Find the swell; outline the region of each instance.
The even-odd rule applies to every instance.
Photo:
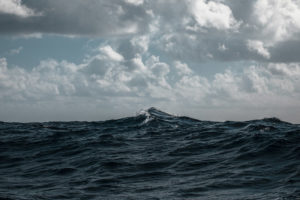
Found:
[[[99,122],[59,122],[37,123],[0,123],[0,199],[121,199],[296,199],[300,198],[300,127],[274,118],[241,122],[218,122],[200,121],[186,117],[174,116],[151,107],[133,117]]]

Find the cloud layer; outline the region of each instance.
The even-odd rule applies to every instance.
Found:
[[[5,28],[0,30],[0,34],[14,34],[18,35],[39,34],[56,34],[68,36],[102,37],[125,36],[133,36],[137,34],[149,34],[156,35],[157,44],[160,44],[160,49],[171,56],[197,62],[208,60],[234,61],[243,60],[251,60],[277,62],[299,62],[299,56],[290,54],[283,56],[287,45],[294,44],[294,50],[299,50],[299,42],[300,24],[298,19],[300,14],[300,3],[295,0],[263,0],[249,1],[241,3],[224,0],[190,0],[186,1],[156,0],[115,0],[111,1],[97,0],[89,0],[85,1],[75,0],[71,3],[67,0],[44,0],[38,1],[30,0],[26,1],[16,0],[1,0],[0,13],[0,26]],[[174,46],[183,48],[172,48]],[[222,46],[223,50],[218,47]]]
[[[264,0],[242,1],[218,0],[114,0],[110,1],[102,0],[25,0],[0,0],[0,16],[1,36],[26,37],[36,35],[43,39],[44,35],[54,35],[60,37],[84,38],[101,41],[98,47],[88,52],[84,60],[76,64],[66,59],[62,61],[54,59],[42,60],[38,66],[34,66],[30,69],[10,65],[5,57],[0,59],[0,113],[7,113],[16,105],[22,105],[20,109],[28,108],[25,114],[39,105],[48,113],[52,112],[60,101],[61,107],[55,111],[70,108],[65,113],[87,109],[93,118],[86,115],[86,119],[98,119],[97,107],[106,113],[100,116],[106,116],[142,107],[157,106],[167,110],[202,118],[220,120],[231,119],[264,117],[267,115],[280,117],[292,121],[299,117],[299,112],[300,48],[300,21],[300,3],[296,0]],[[220,70],[209,78],[198,71],[213,71],[214,63],[222,66]],[[20,48],[8,49],[13,56],[25,51],[26,47],[21,44]],[[237,68],[231,67],[241,63],[245,64]],[[62,110],[61,119],[68,119],[64,115]],[[83,104],[87,105],[83,108],[79,107]]]
[[[0,58],[0,102],[10,105],[15,103],[28,104],[35,102],[44,103],[54,107],[58,101],[67,103],[71,98],[73,105],[82,105],[83,98],[87,102],[94,101],[96,107],[102,109],[127,105],[127,110],[137,110],[136,106],[146,107],[149,103],[181,114],[181,106],[194,110],[199,110],[198,114],[186,111],[190,115],[197,117],[205,117],[217,120],[234,119],[249,108],[260,111],[264,110],[264,115],[276,115],[294,121],[283,113],[286,109],[298,111],[300,92],[299,86],[300,82],[300,63],[287,64],[283,63],[271,63],[263,66],[257,65],[248,66],[241,71],[227,68],[224,72],[215,74],[211,80],[194,72],[187,64],[180,61],[176,61],[168,63],[162,62],[158,56],[147,54],[141,50],[135,54],[135,57],[128,59],[110,45],[103,45],[98,48],[97,53],[77,65],[67,61],[45,60],[31,70],[25,70],[19,67],[9,67],[5,58]],[[225,116],[221,115],[223,109],[232,109],[233,104],[239,110],[232,110]],[[135,41],[130,48],[136,49],[139,42]],[[206,114],[212,112],[209,116],[198,115],[205,110]]]

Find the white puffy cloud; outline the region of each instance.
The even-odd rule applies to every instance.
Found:
[[[28,17],[38,15],[34,12],[35,11],[31,9],[22,4],[22,0],[0,0],[0,13],[15,15],[22,17]]]
[[[263,42],[255,40],[248,40],[247,44],[248,48],[250,51],[254,51],[261,55],[262,56],[268,59],[271,57],[271,56],[268,50],[264,45]]]
[[[168,74],[170,70],[169,71],[169,66],[165,63],[159,61],[159,57],[155,56],[151,56],[146,62],[146,63],[150,68],[150,69],[155,76],[158,77],[163,77]]]
[[[239,23],[237,22],[233,16],[231,9],[226,5],[220,2],[215,1],[199,0],[191,0],[190,3],[190,9],[196,20],[199,25],[205,27],[211,27],[222,30],[229,29],[236,27]]]
[[[144,36],[134,37],[130,40],[131,45],[135,48],[137,54],[138,53],[143,53],[147,51],[149,46],[150,39],[149,36],[143,35]]]
[[[299,22],[300,14],[300,5],[299,1],[295,0],[257,0],[255,4],[253,13],[262,29],[262,33],[271,44],[281,41],[286,40],[293,36],[294,33],[299,33],[300,29],[300,20]]]
[[[100,52],[101,52],[110,59],[116,61],[120,62],[124,60],[124,57],[112,49],[111,46],[105,46],[100,48]]]
[[[180,61],[176,61],[174,62],[174,66],[177,70],[177,73],[180,75],[188,75],[192,73],[192,71],[188,66],[186,63],[181,63]]]
[[[8,99],[15,101],[21,100],[30,101],[45,100],[51,98],[74,96],[91,96],[95,98],[104,98],[114,96],[123,96],[134,97],[147,94],[147,89],[152,90],[164,88],[168,89],[170,87],[166,81],[166,77],[170,70],[168,64],[160,61],[159,57],[151,56],[144,62],[141,57],[134,58],[133,63],[137,65],[134,71],[125,66],[129,63],[124,62],[122,55],[116,52],[111,46],[107,45],[100,48],[98,54],[87,59],[82,63],[78,65],[65,61],[59,62],[52,59],[42,61],[39,65],[28,71],[18,67],[7,69],[7,64],[6,59],[1,58],[1,69],[0,84],[3,90],[0,95],[0,99],[4,101]]]

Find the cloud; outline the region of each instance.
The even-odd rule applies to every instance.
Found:
[[[110,59],[114,61],[116,61],[120,62],[124,60],[124,57],[112,49],[111,46],[105,46],[100,48],[100,52],[101,52]]]
[[[201,27],[211,27],[222,30],[226,29],[230,29],[238,26],[239,24],[238,23],[233,16],[230,7],[227,6],[222,3],[213,1],[199,0],[192,0],[190,3],[190,7],[191,11],[197,22]]]
[[[174,66],[177,70],[177,73],[180,75],[189,75],[193,72],[192,71],[188,66],[187,64],[183,63],[179,62],[181,61],[176,61],[174,62]]]
[[[300,57],[293,53],[288,52],[288,46],[294,45],[293,49],[298,50],[295,44],[299,43],[300,24],[298,18],[300,11],[298,2],[291,0],[261,0],[243,2],[223,0],[190,0],[186,1],[158,0],[153,1],[145,0],[116,0],[112,1],[98,0],[73,0],[71,4],[68,0],[16,1],[8,0],[3,3],[25,8],[43,15],[29,15],[25,17],[5,12],[0,12],[0,26],[6,28],[0,29],[0,33],[16,37],[36,36],[40,37],[44,34],[53,34],[71,37],[96,37],[122,44],[117,49],[124,56],[124,60],[128,61],[136,56],[135,54],[148,51],[150,46],[152,51],[159,51],[164,55],[177,60],[181,60],[185,62],[230,61],[250,60],[276,62],[298,62]]]
[[[144,0],[125,0],[125,2],[132,4],[136,6],[142,5],[144,2]]]
[[[9,52],[10,55],[16,55],[20,53],[23,49],[23,47],[21,46],[15,49],[11,49]]]
[[[0,0],[0,13],[4,14],[15,15],[24,18],[28,17],[35,16],[38,14],[34,12],[35,11],[22,4],[22,0]]]
[[[226,51],[227,49],[227,48],[223,43],[222,45],[220,44],[219,43],[218,50],[222,51]]]
[[[256,52],[261,55],[265,58],[269,59],[271,56],[268,50],[268,49],[265,48],[263,42],[255,40],[248,40],[247,45],[249,50],[252,51]]]
[[[8,99],[17,96],[21,99],[25,99],[30,97],[40,99],[50,96],[62,96],[77,95],[89,93],[94,95],[98,94],[102,96],[104,91],[107,95],[117,96],[121,95],[135,96],[136,98],[140,94],[145,95],[147,92],[151,97],[151,92],[159,93],[153,90],[164,88],[169,90],[168,94],[159,94],[168,100],[170,92],[172,98],[176,93],[181,95],[183,99],[187,94],[188,96],[195,95],[195,99],[201,101],[206,98],[213,99],[215,103],[224,101],[228,103],[232,100],[240,100],[248,102],[247,98],[251,95],[256,95],[271,94],[279,96],[286,93],[292,95],[298,95],[297,85],[299,84],[300,70],[300,66],[298,63],[288,64],[281,63],[279,64],[273,63],[266,66],[250,66],[246,68],[241,72],[228,69],[223,73],[217,73],[212,81],[206,78],[196,74],[187,64],[177,61],[172,64],[165,63],[160,61],[159,57],[153,55],[144,60],[140,57],[136,57],[134,61],[137,66],[134,71],[130,70],[126,62],[123,62],[123,57],[110,46],[101,47],[98,54],[78,65],[66,61],[58,62],[52,59],[43,61],[37,66],[30,71],[26,71],[20,67],[8,68],[6,58],[1,58],[1,85],[7,85],[7,90],[0,95],[2,99]],[[179,75],[177,79],[171,80],[170,73]],[[6,96],[5,94],[11,92],[18,94]],[[199,91],[203,99],[196,98]],[[192,90],[196,92],[185,92]],[[107,56],[110,52],[113,55]],[[200,103],[195,100],[195,104]]]
[[[3,74],[7,69],[7,62],[6,58],[0,58],[0,69]]]
[[[187,62],[203,63],[209,61],[235,61],[248,60],[276,62],[299,62],[295,53],[298,49],[296,44],[300,42],[297,36],[300,32],[298,25],[297,17],[299,12],[299,4],[295,1],[266,1],[268,0],[259,1],[235,2],[223,0],[225,1],[193,1],[191,0],[175,4],[171,1],[167,1],[159,4],[160,8],[153,6],[155,15],[159,17],[159,22],[164,25],[160,27],[157,35],[160,40],[154,40],[157,48],[174,59],[181,59]],[[288,50],[293,45],[293,51]]]
[[[17,5],[23,8],[28,8],[28,10],[35,10],[44,15],[34,16],[30,14],[26,15],[26,18],[12,16],[6,12],[2,12],[1,16],[0,25],[6,28],[0,30],[0,34],[13,34],[20,35],[41,33],[77,36],[104,36],[134,34],[147,31],[150,18],[146,11],[143,7],[134,5],[141,1],[129,1],[132,3],[127,3],[122,0],[109,1],[101,0],[86,0],[88,1],[74,0],[71,3],[67,0],[54,0],[32,1],[23,1],[22,7],[19,1],[14,1],[10,0],[2,2],[16,2],[12,5]]]
[[[269,42],[271,44],[281,41],[286,40],[293,36],[296,33],[300,31],[300,24],[299,20],[300,12],[300,4],[298,1],[288,0],[275,0],[277,1],[269,0],[257,0],[254,6],[254,11],[253,13],[256,18],[259,25],[262,29],[262,33],[266,38]]]
[[[267,113],[281,116],[287,110],[297,116],[296,110],[300,93],[298,88],[300,77],[300,58],[298,54],[300,50],[299,27],[300,5],[298,1],[286,0],[257,0],[253,1],[201,0],[176,1],[172,0],[115,0],[111,1],[99,0],[53,0],[1,1],[0,11],[0,34],[12,37],[38,37],[47,40],[44,34],[55,34],[56,36],[71,37],[75,40],[81,37],[102,43],[80,63],[65,60],[61,61],[53,59],[42,60],[39,65],[27,69],[9,64],[5,58],[0,58],[0,103],[13,109],[15,105],[39,105],[47,107],[50,112],[57,102],[61,102],[60,108],[72,104],[72,110],[79,110],[80,105],[89,101],[90,111],[97,117],[96,108],[110,112],[110,108],[117,113],[124,109],[135,110],[144,106],[153,105],[163,108],[172,108],[174,112],[179,111],[182,106],[192,114],[206,113],[213,119],[240,119],[242,111],[257,114]],[[21,48],[11,50],[11,54],[21,53]]]
[[[38,105],[47,102],[47,107],[55,107],[56,101],[77,105],[78,113],[83,102],[93,102],[93,106],[100,109],[120,105],[126,105],[126,109],[137,110],[136,105],[144,106],[153,105],[163,108],[174,108],[173,112],[179,112],[182,105],[188,110],[210,109],[210,114],[213,119],[230,119],[221,117],[226,117],[225,113],[232,119],[240,119],[240,111],[249,109],[257,110],[257,114],[269,113],[280,117],[283,110],[297,108],[300,95],[298,87],[300,83],[300,63],[272,63],[264,65],[253,65],[246,67],[241,71],[228,68],[223,72],[216,73],[212,79],[199,75],[185,63],[178,61],[169,63],[161,61],[159,57],[154,55],[138,54],[127,63],[124,56],[116,48],[107,44],[101,46],[97,54],[86,59],[81,64],[76,64],[66,61],[59,62],[52,59],[45,60],[31,70],[25,70],[19,67],[10,67],[5,58],[0,58],[0,102],[11,107],[13,105],[34,104]],[[218,112],[218,108],[228,108],[222,115]],[[231,110],[232,106],[236,107],[236,113]],[[195,116],[195,112],[190,112],[196,117],[201,117],[201,115]],[[129,65],[136,65],[134,69]],[[71,109],[76,109],[76,106]]]

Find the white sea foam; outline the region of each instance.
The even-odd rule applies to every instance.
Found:
[[[140,124],[142,125],[146,124],[154,119],[154,117],[149,113],[149,109],[144,109],[140,110],[137,114],[137,116],[144,116],[147,118]]]

